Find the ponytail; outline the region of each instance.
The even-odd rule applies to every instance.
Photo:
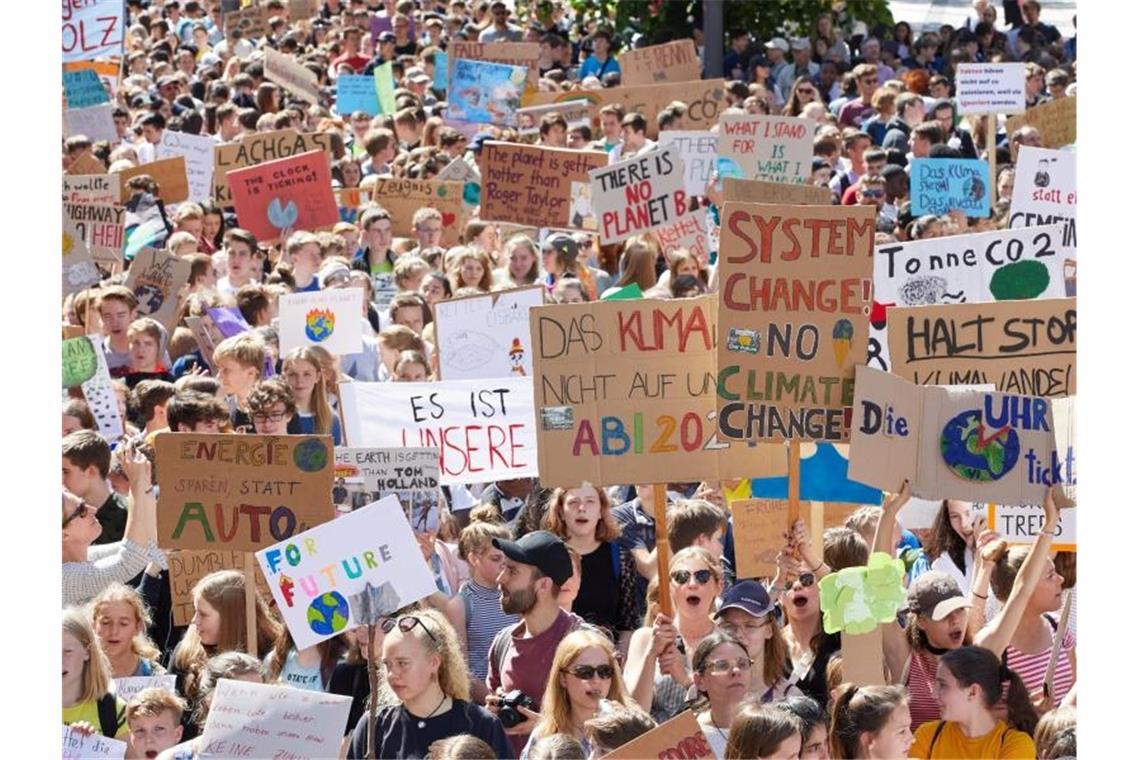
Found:
[[[1003,664],[999,672],[999,676],[1003,684],[1008,683],[1008,689],[1006,693],[1007,713],[1007,721],[1009,725],[1032,736],[1035,732],[1038,719],[1038,715],[1029,695],[1028,690],[1020,676]]]
[[[850,726],[849,711],[850,702],[858,690],[857,686],[850,683],[840,685],[838,693],[832,702],[830,717],[829,741],[830,753],[832,757],[855,757],[858,749],[858,735],[850,736],[847,732],[841,731],[841,727],[845,728]]]

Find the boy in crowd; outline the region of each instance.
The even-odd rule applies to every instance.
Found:
[[[248,432],[254,428],[248,413],[246,400],[255,383],[261,378],[266,362],[266,351],[261,342],[247,334],[243,333],[224,340],[215,349],[213,359],[218,371],[218,378],[221,383],[223,393],[228,397],[230,422],[235,431]]]
[[[104,335],[103,346],[108,368],[113,377],[124,375],[131,362],[128,329],[137,317],[138,299],[131,290],[122,285],[115,285],[104,288],[100,293],[97,307]]]
[[[149,688],[139,691],[126,706],[126,718],[129,728],[130,757],[153,758],[178,744],[182,738],[182,716],[185,709],[185,702],[175,694],[163,688]]]
[[[159,431],[168,428],[166,409],[168,401],[177,394],[174,384],[167,381],[156,379],[146,379],[138,383],[132,391],[131,404],[136,410],[138,419],[143,425],[143,435],[148,437]]]
[[[92,507],[96,507],[96,517],[102,528],[100,535],[94,540],[94,544],[109,544],[123,539],[128,511],[128,506],[125,500],[109,488],[107,481],[111,465],[111,450],[109,445],[100,435],[90,430],[77,430],[64,437],[62,447],[62,486]]]
[[[683,499],[672,504],[667,511],[667,528],[670,551],[674,554],[687,547],[694,546],[706,549],[718,560],[724,555],[724,541],[727,524],[727,519],[723,511],[709,502],[702,499]]]
[[[171,432],[188,432],[214,434],[223,432],[223,425],[229,421],[229,413],[225,404],[213,396],[190,390],[179,392],[168,401],[166,408],[167,421]]]
[[[247,396],[247,402],[255,433],[259,435],[284,435],[288,433],[287,428],[296,413],[296,405],[292,391],[283,379],[276,377],[257,382]]]
[[[242,286],[258,281],[262,262],[262,256],[258,248],[256,237],[248,231],[238,228],[234,228],[227,231],[224,236],[227,271],[227,275],[217,281],[218,293],[232,295]]]

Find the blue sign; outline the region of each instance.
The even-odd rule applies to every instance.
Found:
[[[380,115],[380,105],[376,90],[374,77],[370,75],[358,75],[342,74],[337,77],[336,109],[338,114],[346,117],[356,111],[362,111],[372,116]]]
[[[928,214],[942,215],[952,210],[964,211],[968,217],[985,218],[991,214],[991,189],[987,162],[979,159],[956,159],[936,158],[932,159],[915,159],[910,163],[911,173],[910,189],[912,214],[916,216]]]
[[[96,72],[90,69],[63,71],[63,85],[68,108],[85,108],[99,105],[110,102],[110,97],[103,83]]]
[[[434,72],[433,89],[442,92],[446,92],[447,88],[449,62],[447,53],[443,51],[437,51],[434,56]]]
[[[858,504],[881,504],[883,496],[882,491],[848,479],[848,460],[831,443],[817,443],[814,455],[800,457],[800,500]],[[780,477],[752,479],[752,498],[788,499],[788,477]]]

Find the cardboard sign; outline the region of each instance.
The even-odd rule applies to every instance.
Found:
[[[860,685],[882,685],[886,683],[883,666],[882,629],[881,624],[868,633],[860,634],[841,633],[842,676],[843,681]]]
[[[104,736],[98,732],[87,735],[73,729],[67,725],[62,725],[62,760],[90,760],[104,758],[111,760],[122,760],[129,746],[126,742]]]
[[[628,86],[660,83],[665,82],[687,82],[701,79],[700,63],[692,39],[680,39],[668,43],[629,50],[617,56],[621,71],[622,84]]]
[[[443,229],[441,245],[447,247],[458,245],[470,215],[463,201],[463,183],[434,180],[382,178],[374,185],[372,199],[391,213],[392,231],[395,236],[414,237],[412,219],[416,211],[423,207],[434,208],[441,212]]]
[[[288,0],[287,5],[287,14],[290,21],[295,21],[312,18],[318,14],[320,6],[319,0]]]
[[[284,241],[293,230],[313,231],[334,226],[339,220],[336,201],[332,191],[330,170],[326,156],[320,151],[314,151],[229,172],[227,178],[240,225],[251,232],[260,240],[280,239]]]
[[[333,453],[331,436],[305,436],[217,435],[162,432],[155,437],[156,461],[160,492],[158,524],[159,544],[163,548],[255,550],[290,537],[333,518],[331,498]]]
[[[177,695],[175,686],[176,676],[172,675],[153,675],[155,676],[127,677],[114,679],[114,690],[117,698],[127,703],[139,692],[148,688],[160,688]]]
[[[722,176],[795,184],[805,184],[810,180],[813,150],[813,124],[806,119],[795,117],[743,114],[721,114],[718,138],[718,167]]]
[[[521,97],[526,85],[527,68],[457,57],[451,68],[451,77],[448,89],[448,104],[445,114],[447,118],[472,123],[514,126],[516,122],[515,114],[521,104]]]
[[[1011,201],[1010,228],[1032,227],[1060,222],[1065,224],[1064,244],[1076,247],[1077,190],[1076,183],[1076,157],[1075,153],[1024,146],[1019,149],[1014,186]]]
[[[351,697],[298,689],[282,685],[271,685],[226,679],[220,679],[213,694],[210,712],[198,744],[198,757],[205,758],[336,757],[338,753],[352,701]]]
[[[1020,62],[997,63],[987,62],[983,63],[960,63],[955,70],[957,110],[959,115],[1000,113],[1009,114],[1025,112],[1025,65]]]
[[[1035,505],[1007,505],[987,504],[986,509],[987,527],[996,532],[1010,544],[1031,544],[1040,533],[1045,521],[1045,515],[1043,507]],[[1051,551],[1077,551],[1077,508],[1058,509],[1059,519],[1051,547]]]
[[[112,114],[114,107],[110,102],[105,104],[84,108],[70,108],[64,111],[64,132],[66,137],[84,135],[94,142],[105,140],[113,144],[119,141]]]
[[[723,181],[723,190],[725,202],[734,201],[750,203],[797,205],[832,205],[832,196],[829,188],[806,184],[792,184],[785,182],[771,182],[725,177]]]
[[[343,117],[347,117],[357,111],[362,111],[373,117],[380,113],[380,106],[377,94],[373,75],[340,74],[336,81],[336,112]]]
[[[383,499],[256,553],[257,561],[277,602],[277,607],[298,648],[310,647],[370,621],[368,604],[373,614],[391,615],[398,609],[421,599],[438,590],[399,500],[392,494]]]
[[[228,207],[234,205],[226,175],[230,171],[284,158],[316,150],[323,150],[330,165],[333,161],[331,137],[328,133],[300,133],[292,129],[284,129],[271,132],[253,134],[245,137],[238,143],[228,143],[215,146],[214,154],[213,196],[216,204]]]
[[[336,487],[334,491],[334,500],[349,507],[349,511],[367,506],[389,495],[395,496],[399,501],[408,521],[416,532],[433,532],[438,530],[440,523],[440,451],[433,448],[407,448],[377,449],[337,447],[335,451],[335,465]]]
[[[771,578],[777,572],[776,557],[787,543],[783,535],[788,523],[789,502],[780,500],[745,499],[732,502],[733,530],[736,549],[736,573],[738,578]]]
[[[678,155],[671,148],[659,148],[639,156],[590,171],[590,195],[595,215],[599,224],[601,244],[611,244],[674,223],[689,211],[688,197],[684,189],[683,168]]]
[[[62,5],[62,60],[65,62],[106,58],[121,54],[123,42],[124,8],[122,0],[85,0],[79,3],[73,0]]]
[[[121,206],[95,203],[75,204],[63,203],[63,215],[66,223],[72,224],[91,252],[92,256],[97,260],[122,261],[122,255],[126,209]],[[119,183],[112,177],[111,180],[118,189]]]
[[[65,174],[63,178],[63,203],[82,204],[117,204],[120,199],[120,187],[118,179],[107,174],[90,174],[86,175],[72,174]]]
[[[486,221],[510,222],[525,226],[581,230],[598,229],[590,202],[590,186],[589,171],[605,166],[608,162],[607,154],[596,151],[580,151],[487,141],[480,152],[479,167],[483,180],[480,215]]]
[[[101,337],[97,335],[89,335],[85,336],[91,343],[98,365],[91,377],[81,383],[81,389],[83,396],[95,418],[99,434],[110,442],[124,435],[123,421],[119,413],[118,398],[111,379]]]
[[[935,386],[918,386],[898,377],[865,367],[858,367],[850,465],[851,478],[885,490],[895,490],[905,477],[910,479],[912,492],[919,497],[1013,504],[1040,504],[1047,487],[1057,482],[1075,486],[1075,451],[1073,438],[1054,434],[1054,408],[1064,409],[1074,403],[1075,396],[1051,399]]]
[[[227,34],[234,29],[241,29],[244,38],[252,42],[268,34],[269,9],[255,4],[251,4],[236,10],[227,10],[223,16],[223,22],[224,30]]]
[[[539,43],[521,42],[506,42],[482,43],[470,41],[453,40],[448,43],[447,58],[447,81],[453,81],[456,62],[460,59],[481,61],[525,67],[527,71],[526,82],[528,91],[536,91],[538,87],[539,77],[538,59],[540,54],[540,47]]]
[[[653,230],[651,234],[666,256],[678,250],[688,251],[702,260],[707,261],[709,256],[708,233],[706,222],[706,213],[703,208],[682,216],[674,222]]]
[[[890,369],[889,350],[885,333],[889,310],[893,307],[1070,297],[1075,295],[1075,252],[1063,242],[1064,228],[1058,224],[1027,229],[968,234],[880,246],[875,249],[874,290],[868,365],[883,370]]]
[[[718,427],[726,438],[753,440],[815,440],[846,442],[856,365],[865,363],[871,296],[872,257],[875,211],[872,207],[779,206],[728,202],[723,208],[719,273],[720,321],[718,329]]]
[[[143,164],[116,172],[120,182],[120,196],[125,199],[131,197],[127,187],[128,180],[136,176],[148,175],[157,183],[161,200],[167,204],[173,204],[188,200],[190,196],[186,159],[179,153],[172,157]],[[156,146],[156,156],[158,151]]]
[[[552,487],[572,485],[587,481],[596,485],[655,482],[665,474],[678,481],[720,480],[753,475],[784,473],[786,457],[782,446],[731,446],[718,438],[715,417],[716,300],[711,296],[672,300],[625,300],[545,306],[530,313],[530,326],[535,355],[534,397],[542,484]]]
[[[99,366],[95,353],[95,348],[87,337],[81,333],[79,336],[65,339],[62,343],[62,388],[74,387],[91,378]]]
[[[317,75],[301,64],[292,56],[280,53],[267,46],[264,50],[264,77],[312,105],[320,103],[321,93]],[[292,17],[293,9],[289,9]]]
[[[63,71],[63,84],[66,104],[68,108],[85,108],[110,102],[110,96],[96,71],[89,69]]]
[[[448,485],[533,477],[538,475],[532,382],[527,378],[513,377],[496,379],[415,383],[341,383],[340,391],[344,412],[346,438],[351,446],[384,448],[415,446],[438,448],[441,453],[441,483]]]
[[[529,312],[532,307],[543,306],[544,289],[541,285],[437,302],[434,307],[434,322],[441,380],[472,380],[488,378],[528,377],[533,375],[533,356],[529,323]]]
[[[279,311],[278,326],[281,356],[295,348],[305,346],[320,346],[337,355],[357,353],[362,350],[363,332],[362,328],[364,291],[356,287],[286,294],[278,298]]]
[[[892,308],[888,313],[888,332],[893,373],[920,385],[994,384],[997,391],[1031,396],[1068,396],[1076,394],[1076,341],[1077,315],[1075,299],[1043,299],[1037,300]]]
[[[180,549],[166,552],[169,566],[168,576],[171,598],[173,622],[174,626],[184,626],[189,624],[194,614],[192,591],[195,585],[203,578],[211,573],[223,570],[245,570],[247,552],[226,550],[202,550]],[[262,573],[254,573],[257,592],[268,602],[272,599],[272,595]]]
[[[942,215],[952,210],[964,211],[967,217],[988,217],[990,213],[990,199],[992,194],[989,180],[988,165],[984,160],[966,159],[914,159],[911,163],[910,190],[913,214],[918,215],[929,214]]]
[[[1072,96],[1049,101],[1026,110],[1022,115],[1011,117],[1005,121],[1005,130],[1008,135],[1012,135],[1024,125],[1029,124],[1039,131],[1044,148],[1056,149],[1075,144],[1077,140],[1077,98]]]
[[[199,203],[210,200],[214,167],[214,150],[218,143],[214,137],[207,135],[193,135],[166,129],[163,133],[161,142],[155,147],[155,159],[175,158],[181,156],[185,162],[185,173],[189,191],[189,199]]]
[[[680,156],[684,169],[684,185],[686,194],[692,197],[704,196],[709,182],[716,168],[718,145],[718,136],[706,131],[674,131],[670,130],[660,134],[658,145],[662,147],[670,147]]]
[[[178,316],[181,288],[188,283],[192,266],[190,261],[179,258],[165,251],[146,248],[132,261],[125,286],[133,291],[139,301],[138,316],[148,316],[158,321],[171,333],[174,329]]]
[[[716,757],[695,717],[695,713],[689,710],[683,710],[680,714],[604,756],[604,760],[643,760],[647,758],[684,758],[688,760],[701,760],[712,759]]]
[[[523,136],[532,136],[540,134],[540,124],[543,117],[554,112],[560,115],[566,120],[568,130],[583,126],[591,126],[591,117],[588,100],[582,99],[568,102],[521,108],[516,111],[516,125],[518,133]]]
[[[105,175],[107,172],[107,168],[102,161],[94,157],[89,150],[84,150],[72,160],[64,176],[96,175]]]
[[[64,296],[97,285],[101,279],[101,275],[97,268],[82,234],[74,225],[65,219],[62,240],[63,263],[62,268],[62,292]]]
[[[63,64],[63,71],[68,72],[72,71],[89,70],[94,71],[104,86],[110,93],[111,99],[115,98],[118,92],[120,72],[120,62],[117,56],[111,59],[100,61],[91,60],[81,61],[75,61]]]

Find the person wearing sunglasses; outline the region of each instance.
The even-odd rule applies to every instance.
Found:
[[[613,645],[607,638],[593,631],[579,630],[564,638],[556,650],[542,701],[541,718],[519,756],[524,760],[530,756],[536,742],[545,737],[555,734],[564,734],[574,738],[581,744],[584,754],[589,754],[590,748],[585,733],[585,722],[596,715],[603,699],[629,707],[635,706],[624,685]]]
[[[718,630],[701,640],[693,652],[693,681],[699,700],[696,706],[698,722],[714,754],[718,759],[724,757],[732,722],[742,702],[751,691],[752,669],[753,662],[744,643],[732,635]]]
[[[788,663],[788,646],[779,632],[779,612],[774,602],[760,582],[746,579],[735,584],[725,593],[720,609],[713,615],[719,630],[744,644],[752,661],[750,695],[762,703],[779,702],[802,694],[789,677],[792,673]]]
[[[826,670],[830,657],[841,649],[840,633],[824,634],[822,627],[822,619],[816,573],[821,577],[830,571],[822,562],[813,567],[798,552],[797,540],[794,536],[778,557],[777,564],[780,569],[771,589],[780,593],[780,602],[786,622],[781,632],[785,642],[793,668],[791,677],[800,691],[823,705],[827,705],[828,695]]]
[[[688,547],[676,553],[670,561],[669,591],[674,612],[672,617],[661,614],[656,604],[651,605],[646,618],[647,625],[635,631],[632,637],[624,671],[625,684],[641,708],[647,711],[660,723],[674,716],[684,708],[687,690],[692,684],[689,657],[700,640],[714,631],[712,614],[723,587],[721,563],[704,548]]]
[[[802,76],[797,78],[791,88],[789,96],[782,112],[785,116],[802,116],[805,108],[809,103],[817,102],[823,105],[819,92],[814,83],[812,77]]]
[[[400,703],[395,706],[382,707],[377,712],[375,728],[375,757],[392,758],[424,758],[433,742],[460,734],[469,734],[491,745],[498,757],[515,757],[501,723],[484,708],[468,701],[470,686],[466,664],[455,633],[444,615],[433,609],[421,609],[410,614],[384,619],[379,626],[385,634],[382,649],[383,676]],[[368,758],[368,717],[365,713],[354,729],[348,751],[348,758]]]

